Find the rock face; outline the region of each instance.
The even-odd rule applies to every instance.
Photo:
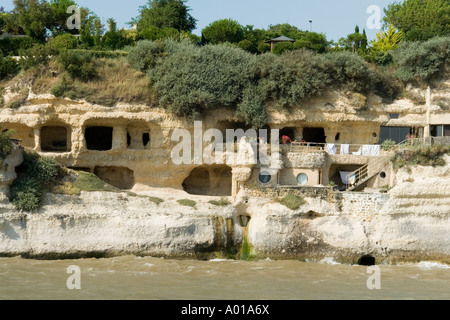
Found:
[[[349,192],[341,193],[341,200],[338,206],[325,201],[306,197],[307,204],[294,212],[276,203],[268,203],[262,208],[256,202],[247,209],[253,213],[249,228],[249,240],[254,246],[256,252],[270,254],[277,257],[308,258],[317,258],[328,255],[355,262],[358,257],[367,254],[389,261],[439,259],[448,260],[450,255],[450,191],[449,166],[435,168],[418,166],[410,171],[403,169],[396,174],[397,185],[387,194],[353,193]],[[450,157],[446,156],[447,164]]]
[[[27,214],[15,211],[12,205],[6,202],[1,203],[0,226],[0,255],[23,255],[27,257],[58,258],[130,254],[160,256],[179,258],[204,258],[234,247],[239,247],[242,236],[242,229],[233,215],[234,207],[228,207],[219,209],[210,204],[198,204],[196,208],[181,206],[176,201],[168,201],[157,205],[145,197],[131,197],[124,194],[97,192],[83,193],[79,197],[48,194],[45,206],[37,212]]]
[[[128,254],[159,256],[175,258],[204,258],[234,256],[238,253],[246,236],[256,258],[299,259],[303,260],[333,257],[338,261],[356,263],[361,256],[369,254],[376,258],[377,263],[417,260],[438,260],[448,262],[450,258],[450,207],[449,192],[450,188],[449,165],[440,168],[418,167],[409,172],[402,169],[396,174],[397,184],[388,194],[372,193],[337,192],[327,197],[310,195],[305,197],[306,203],[293,212],[273,199],[250,197],[241,192],[233,204],[223,207],[210,204],[207,198],[198,197],[195,207],[182,206],[168,195],[163,203],[155,204],[146,196],[131,196],[124,193],[84,192],[79,196],[72,196],[48,194],[43,208],[34,213],[20,213],[5,199],[0,204],[0,255],[22,255],[27,257],[56,258],[117,255]],[[244,217],[251,217],[248,225],[242,223]]]

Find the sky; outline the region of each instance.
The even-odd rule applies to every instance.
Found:
[[[367,12],[368,8],[374,5],[380,7],[381,19],[383,15],[383,8],[396,1],[390,0],[253,0],[189,0],[185,3],[191,9],[190,13],[197,21],[197,29],[192,32],[200,36],[202,29],[215,20],[230,18],[236,20],[242,25],[252,25],[256,28],[266,29],[270,25],[282,23],[288,23],[294,25],[303,30],[310,30],[312,26],[312,31],[326,34],[328,40],[336,41],[354,32],[355,26],[359,25],[361,32],[365,28],[369,40],[374,39],[379,29],[370,22],[374,21],[374,11]],[[87,7],[103,19],[105,25],[107,19],[111,17],[117,21],[119,27],[129,28],[128,22],[134,17],[139,16],[139,8],[147,4],[148,0],[74,0],[80,6]],[[6,11],[10,11],[13,7],[13,0],[0,0],[0,6],[4,6]],[[313,19],[310,25],[309,19]]]

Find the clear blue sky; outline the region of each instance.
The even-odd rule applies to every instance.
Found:
[[[257,0],[188,0],[187,4],[191,9],[190,14],[197,20],[197,28],[193,33],[200,35],[202,29],[215,20],[226,18],[231,18],[243,25],[253,25],[257,28],[267,28],[270,24],[288,23],[296,26],[304,30],[310,30],[309,18],[313,20],[312,27],[313,31],[327,34],[327,40],[336,40],[353,32],[356,24],[361,30],[365,28],[369,39],[373,39],[378,30],[367,28],[367,19],[372,15],[367,13],[367,8],[372,5],[376,5],[383,9],[395,0]],[[89,8],[102,18],[104,22],[111,17],[117,21],[119,27],[128,27],[126,23],[139,14],[139,7],[147,4],[148,0],[74,0],[79,5]],[[0,6],[4,6],[7,11],[13,9],[12,0],[2,0]],[[383,17],[383,10],[380,11]]]

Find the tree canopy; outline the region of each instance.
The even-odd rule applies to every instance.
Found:
[[[147,6],[140,7],[140,14],[134,21],[138,26],[138,30],[141,31],[154,27],[162,29],[163,28],[172,28],[181,31],[186,31],[191,32],[196,26],[196,20],[189,14],[190,8],[185,4],[186,0],[149,0]]]
[[[383,20],[387,24],[391,24],[405,33],[405,40],[410,41],[422,41],[427,40],[436,36],[445,36],[450,35],[450,1],[446,0],[404,0],[406,1],[390,4],[385,10],[385,16]]]

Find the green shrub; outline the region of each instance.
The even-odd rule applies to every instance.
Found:
[[[374,72],[364,60],[357,54],[349,52],[332,52],[324,55],[326,68],[329,77],[334,86],[343,90],[347,90],[359,93],[368,93],[373,89],[376,81],[376,76]]]
[[[11,136],[14,134],[14,130],[7,130],[5,131],[0,133],[0,159],[4,159],[12,152],[13,148],[13,144],[11,140]],[[1,132],[1,127],[0,130]]]
[[[39,196],[32,192],[18,192],[13,199],[12,202],[19,210],[30,211],[32,211],[37,209],[41,207],[41,201]]]
[[[27,36],[28,37],[18,37],[20,38],[12,37],[7,37],[0,39],[0,51],[2,51],[4,55],[9,56],[18,56],[20,51],[29,49],[35,45],[37,43],[32,38]]]
[[[414,146],[409,146],[396,150],[394,154],[392,155],[391,160],[395,168],[399,168],[419,165],[426,166],[444,166],[446,163],[442,156],[445,154],[450,154],[450,147],[443,145],[426,146],[420,145]]]
[[[271,48],[270,44],[264,42],[260,42],[262,43],[259,43],[257,48],[259,53],[269,53]]]
[[[47,65],[51,57],[58,54],[58,52],[50,43],[44,44],[46,45],[38,44],[35,45],[31,48],[27,49],[23,49],[19,51],[20,58],[19,61],[20,66],[25,70],[35,67],[39,65]]]
[[[35,153],[29,153],[25,152],[24,155],[24,164],[27,169],[27,174],[35,179],[44,185],[47,185],[56,181],[58,177],[62,174],[62,170],[59,164],[54,160],[50,158],[46,157],[42,157]]]
[[[69,51],[75,54],[88,55],[89,55],[93,58],[117,58],[124,57],[128,56],[128,52],[124,51],[105,51],[95,50],[77,49],[74,49]]]
[[[78,42],[77,38],[73,35],[68,33],[63,33],[65,34],[58,35],[54,38],[50,40],[55,49],[62,51],[63,50],[71,49],[75,49],[77,46],[77,42]]]
[[[59,61],[64,69],[73,78],[77,78],[83,81],[87,81],[97,77],[97,73],[96,69],[92,60],[92,56],[88,52],[84,53],[75,52],[68,50],[64,50],[66,51],[61,52],[59,57]]]
[[[294,44],[290,42],[280,42],[275,45],[273,49],[273,54],[280,55],[281,55],[286,52],[294,50]]]
[[[421,84],[422,83],[430,83],[441,78],[447,74],[447,70],[450,59],[450,37],[443,37],[441,38],[435,38],[425,42],[405,42],[400,45],[399,48],[393,51],[394,60],[398,67],[396,75],[401,81]]]
[[[8,57],[4,57],[1,51],[0,52],[0,80],[2,80],[10,76],[13,76],[18,73],[19,69],[19,66],[17,62],[12,58]]]
[[[392,149],[396,144],[396,142],[392,140],[388,139],[386,140],[384,140],[381,145],[382,149],[387,151],[388,150]]]
[[[166,56],[166,46],[165,42],[159,41],[151,41],[145,40],[137,43],[137,45],[133,48],[132,48],[128,54],[128,61],[132,67],[143,72],[145,72],[154,67],[160,58]]]
[[[304,199],[300,196],[292,194],[289,194],[280,200],[279,202],[284,205],[288,208],[292,210],[296,210],[302,205],[305,203]]]
[[[173,50],[168,51],[168,56],[157,63],[154,67],[149,69],[148,75],[159,95],[159,104],[168,111],[178,116],[184,116],[195,118],[206,111],[222,107],[235,108],[242,99],[243,88],[248,87],[252,82],[252,64],[254,60],[254,56],[240,49],[223,45],[198,47],[188,43],[179,43],[174,45]]]
[[[12,184],[10,190],[10,200],[18,209],[26,211],[32,211],[39,208],[41,206],[43,193],[44,193],[42,184],[38,180],[33,177],[27,176],[16,179]]]
[[[181,205],[185,206],[194,207],[196,205],[196,201],[191,200],[187,199],[181,199],[176,201]]]

